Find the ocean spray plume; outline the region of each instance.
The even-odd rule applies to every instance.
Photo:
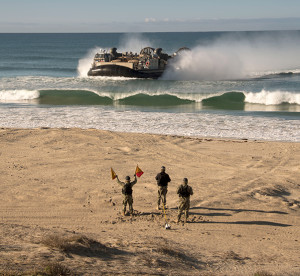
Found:
[[[145,38],[142,34],[129,33],[131,34],[124,34],[120,41],[120,45],[118,46],[118,50],[120,50],[122,52],[126,51],[130,51],[134,53],[138,53],[139,54],[142,48],[147,47],[152,47],[152,44],[149,39]]]
[[[174,58],[174,60],[170,61],[170,66],[163,75],[162,79],[169,80],[219,80],[239,78],[242,76],[242,64],[239,59],[233,53],[227,52],[225,55],[223,51],[216,48],[197,47],[190,51],[185,51],[178,56]],[[230,66],[230,69],[227,68]]]
[[[247,34],[229,34],[225,35],[208,45],[198,45],[190,51],[184,52],[174,59],[170,67],[164,74],[163,79],[176,80],[216,80],[237,79],[264,75],[268,73],[278,73],[292,71],[297,71],[299,67],[300,48],[298,46],[300,42],[300,32],[293,32],[288,34],[279,32],[275,35],[271,35],[264,33],[254,34],[247,36]]]
[[[95,55],[101,49],[100,47],[96,47],[94,48],[89,50],[85,57],[79,60],[77,70],[79,77],[87,77],[87,74],[92,65],[93,59]]]

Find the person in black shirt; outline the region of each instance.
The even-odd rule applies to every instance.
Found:
[[[168,189],[168,184],[171,180],[169,176],[165,171],[165,167],[163,165],[161,168],[161,172],[157,174],[157,175],[155,178],[157,182],[158,188],[158,202],[157,209],[160,210],[160,204],[162,200],[162,202],[164,207],[166,208],[166,197]]]

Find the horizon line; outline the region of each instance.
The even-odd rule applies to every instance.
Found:
[[[101,33],[105,34],[112,33],[116,34],[131,33],[204,33],[231,32],[295,32],[300,31],[300,27],[299,29],[289,29],[283,30],[277,29],[271,30],[267,29],[263,30],[250,30],[252,29],[246,30],[223,30],[203,31],[128,31],[118,32],[114,31],[90,32],[72,32],[68,31],[64,32],[52,32],[48,31],[44,32],[0,32],[0,34],[101,34]]]

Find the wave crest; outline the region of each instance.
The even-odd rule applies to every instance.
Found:
[[[278,105],[286,103],[291,104],[295,104],[300,105],[300,95],[299,93],[295,93],[284,91],[276,90],[278,91],[270,91],[262,90],[261,92],[257,93],[249,92],[245,92],[245,102],[250,103],[256,104],[271,105]]]
[[[4,102],[7,101],[14,101],[31,100],[36,99],[40,97],[40,94],[38,90],[3,90],[1,91],[0,92],[0,101]]]

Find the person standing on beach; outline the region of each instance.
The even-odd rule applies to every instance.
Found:
[[[158,188],[158,202],[157,209],[160,210],[160,204],[162,200],[162,202],[165,208],[166,208],[166,197],[168,189],[168,184],[171,180],[169,176],[165,171],[166,170],[164,166],[161,167],[161,172],[157,174],[157,175],[155,178],[157,182]]]
[[[126,176],[125,181],[126,182],[121,182],[118,177],[116,174],[116,176],[118,184],[120,184],[122,187],[122,194],[124,195],[123,204],[123,214],[125,217],[126,213],[126,209],[127,203],[129,207],[129,211],[132,216],[133,212],[133,202],[132,191],[133,193],[132,187],[137,183],[137,179],[136,174],[134,174],[135,180],[131,182],[129,176]]]
[[[183,184],[180,185],[177,190],[177,194],[179,195],[180,203],[178,209],[178,218],[177,222],[179,222],[182,214],[184,211],[185,215],[185,223],[187,220],[189,215],[190,201],[190,196],[193,195],[193,191],[192,187],[188,185],[188,179],[186,178],[183,179]]]

